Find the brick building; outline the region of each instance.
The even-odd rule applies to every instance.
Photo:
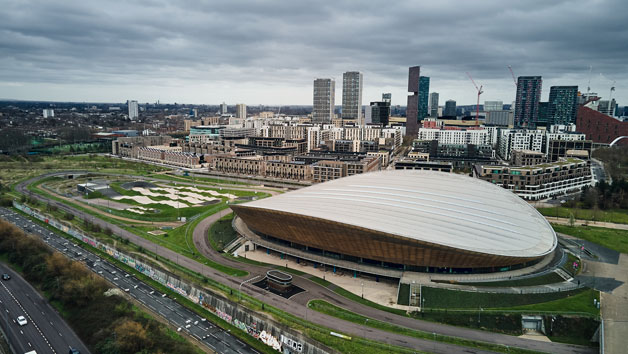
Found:
[[[576,123],[577,127],[577,131],[585,134],[587,139],[591,140],[595,143],[604,143],[609,144],[618,137],[623,136],[628,136],[628,122],[623,122],[604,114],[584,106],[579,106]],[[623,139],[616,144],[624,145],[628,145],[628,139]]]

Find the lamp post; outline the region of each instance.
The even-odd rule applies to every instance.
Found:
[[[239,296],[238,302],[242,301],[241,300],[241,288],[244,283],[247,283],[256,279],[260,277],[258,276],[260,275],[256,276],[247,280],[243,281],[240,283],[238,292]]]
[[[365,283],[361,282],[362,292],[362,296],[361,296],[363,300],[364,296],[364,284]]]

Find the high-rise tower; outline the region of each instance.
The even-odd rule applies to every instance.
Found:
[[[358,125],[364,125],[362,113],[362,102],[363,80],[363,73],[352,71],[343,73],[342,113],[341,116],[343,120],[355,120]]]
[[[335,104],[335,82],[333,79],[325,78],[314,80],[313,101],[312,122],[316,124],[325,123],[331,123],[334,116]]]
[[[406,136],[416,137],[419,129],[418,123],[419,105],[419,88],[420,70],[420,66],[414,66],[409,68],[408,85],[408,92],[411,93],[407,98],[406,119]]]
[[[432,92],[431,94],[430,92],[429,107],[429,116],[433,118],[437,118],[438,117],[439,99],[439,93],[437,92]]]
[[[563,125],[567,124],[576,123],[577,104],[578,92],[578,86],[551,86],[549,96],[548,119],[548,125],[555,125],[559,124]]]
[[[418,122],[429,116],[428,106],[429,104],[429,88],[430,78],[425,76],[420,76],[419,81],[419,90],[418,113]]]
[[[127,100],[128,110],[128,115],[130,120],[134,120],[138,118],[139,114],[138,103],[138,101],[134,100],[129,100],[128,102]]]
[[[534,128],[538,119],[540,96],[541,98],[542,81],[541,76],[519,76],[517,82],[517,88],[515,108],[514,125],[517,128],[523,127],[528,128]]]

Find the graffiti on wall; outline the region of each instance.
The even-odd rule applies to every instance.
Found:
[[[269,346],[278,351],[282,351],[282,342],[286,347],[286,349],[300,353],[303,349],[303,344],[295,341],[283,335],[280,340],[275,337],[270,333],[265,331],[258,332],[258,323],[254,321],[247,323],[233,318],[233,316],[216,308],[209,303],[212,296],[183,282],[176,278],[172,277],[163,271],[123,253],[114,248],[88,236],[53,219],[50,219],[26,206],[14,201],[13,203],[14,207],[70,235],[80,241],[104,252],[119,261],[124,263],[143,274],[207,309],[214,314],[229,323],[233,325]],[[183,288],[189,288],[188,292]]]

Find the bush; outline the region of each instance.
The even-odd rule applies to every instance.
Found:
[[[72,261],[61,254],[50,249],[39,239],[28,236],[12,225],[0,220],[0,255],[6,256],[10,263],[23,270],[23,276],[32,284],[37,287],[57,306],[61,308],[61,312],[79,336],[94,352],[128,354],[140,352],[145,353],[196,353],[195,347],[180,337],[174,335],[167,327],[134,308],[129,302],[122,297],[104,295],[110,286],[105,280],[97,276],[80,263]]]

